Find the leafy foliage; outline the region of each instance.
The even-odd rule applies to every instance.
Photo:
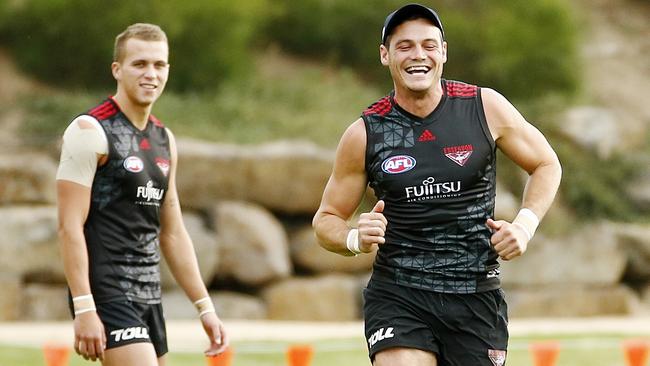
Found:
[[[114,38],[130,24],[138,22],[158,23],[166,32],[170,43],[170,61],[174,69],[169,87],[180,91],[214,89],[222,82],[246,72],[250,66],[249,44],[259,27],[258,19],[267,11],[267,0],[249,0],[241,2],[198,0],[189,1],[173,0],[140,0],[135,2],[126,0],[107,2],[99,0],[51,0],[17,2],[14,6],[5,5],[5,16],[0,19],[0,36],[5,44],[9,45],[22,68],[42,80],[61,86],[91,89],[114,88],[114,83],[110,71]]]

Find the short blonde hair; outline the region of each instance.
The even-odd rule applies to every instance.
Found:
[[[157,25],[145,23],[136,23],[129,26],[121,33],[116,37],[115,41],[113,59],[114,62],[118,62],[124,57],[124,46],[127,40],[133,38],[148,41],[161,41],[168,42],[165,32]]]

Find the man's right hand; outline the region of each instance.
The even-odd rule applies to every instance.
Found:
[[[75,335],[74,348],[77,354],[81,355],[87,360],[95,361],[98,359],[103,362],[104,357],[104,353],[106,346],[106,338],[103,324],[95,311],[90,311],[76,316],[74,320],[74,329]]]
[[[388,222],[383,213],[385,205],[384,200],[379,200],[370,212],[361,214],[358,223],[359,249],[364,253],[368,253],[374,250],[374,246],[386,243],[385,242],[385,233]]]

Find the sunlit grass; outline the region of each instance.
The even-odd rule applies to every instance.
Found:
[[[635,338],[631,336],[613,335],[592,336],[588,335],[564,335],[555,337],[511,337],[507,365],[512,366],[533,366],[530,348],[531,343],[552,340],[559,342],[560,348],[557,366],[626,366],[622,345],[625,340]],[[319,341],[312,344],[315,350],[312,366],[360,366],[369,364],[364,342],[362,338],[343,340],[329,340]],[[287,366],[286,351],[291,344],[286,342],[238,342],[233,345],[234,353],[232,366]],[[0,345],[0,366],[40,366],[45,364],[41,349],[35,348]],[[199,353],[190,353],[178,352],[171,349],[166,363],[170,366],[202,366],[207,365],[206,359]],[[91,364],[72,352],[70,359],[69,366],[81,366]]]

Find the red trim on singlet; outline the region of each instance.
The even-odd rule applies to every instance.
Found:
[[[446,88],[448,97],[474,97],[477,95],[478,87],[474,85],[464,83],[455,81],[446,81]]]
[[[149,119],[155,126],[160,127],[164,127],[164,124],[159,120],[152,114],[150,114]]]
[[[383,116],[387,114],[391,110],[392,106],[391,98],[390,96],[386,96],[373,104],[363,112],[364,115],[377,114]]]
[[[88,115],[90,115],[98,120],[102,120],[107,118],[117,113],[118,110],[112,100],[106,100],[106,101],[89,111]]]

